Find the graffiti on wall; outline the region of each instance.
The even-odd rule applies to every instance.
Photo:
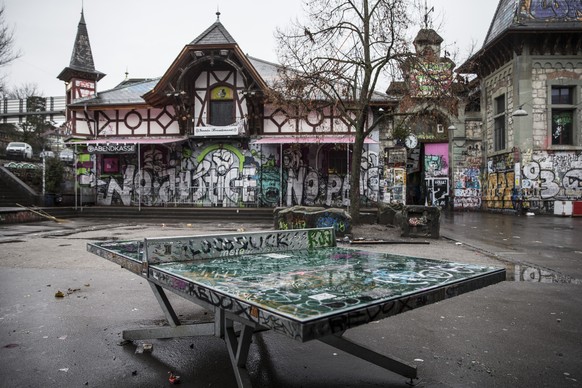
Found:
[[[439,206],[446,206],[448,201],[449,185],[448,170],[449,166],[448,153],[448,143],[425,144],[424,170],[425,176],[425,181],[428,192],[428,200],[432,205]]]
[[[519,164],[514,163],[513,153],[497,156],[488,160],[488,173],[483,198],[487,203],[488,207],[497,208],[513,208],[511,198],[512,190],[516,187],[520,192],[524,202],[529,207],[538,202],[551,201],[564,198],[575,199],[582,199],[582,152],[560,152],[550,153],[543,151],[541,152],[524,152],[523,161]],[[516,177],[515,165],[520,166],[517,171],[520,176]],[[547,204],[542,205],[550,209],[551,205]]]
[[[510,209],[514,207],[511,201],[511,195],[515,182],[515,173],[514,166],[515,164],[514,153],[505,153],[488,158],[487,163],[487,176],[484,182],[483,197],[483,201],[487,208],[498,209]]]
[[[97,188],[97,203],[103,205],[116,205],[127,206],[141,204],[145,206],[163,206],[179,204],[192,204],[202,206],[241,207],[256,206],[277,206],[282,198],[283,206],[306,205],[344,206],[349,203],[349,179],[348,175],[328,174],[315,167],[306,151],[291,147],[285,150],[282,160],[283,166],[278,165],[279,158],[276,148],[271,152],[243,149],[240,145],[217,143],[202,147],[174,144],[167,146],[152,145],[141,149],[140,158],[135,155],[118,155],[120,170],[115,174],[104,174],[102,169],[98,171]],[[360,188],[363,199],[377,201],[379,186],[378,154],[374,152],[364,152],[362,159],[362,170]]]
[[[531,159],[523,162],[522,173],[522,187],[524,198],[547,200],[559,197],[565,197],[575,199],[582,199],[582,153],[564,152],[550,154],[546,152],[538,152],[531,155]]]
[[[454,188],[454,207],[460,209],[475,210],[480,208],[481,204],[481,198],[480,167],[469,167],[456,169],[454,176],[455,187]]]
[[[482,202],[482,188],[481,179],[482,169],[481,165],[482,155],[482,145],[481,141],[475,141],[471,140],[466,142],[463,146],[459,161],[453,173],[454,187],[454,208],[465,210],[476,210],[480,209]]]
[[[582,21],[582,2],[579,0],[558,0],[554,1],[534,0],[529,0],[527,1],[523,1],[521,7],[521,15],[533,19],[541,21]]]

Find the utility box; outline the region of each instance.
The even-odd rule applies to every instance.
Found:
[[[582,201],[573,201],[572,216],[582,216]]]
[[[554,215],[565,216],[572,216],[573,210],[573,206],[572,201],[568,200],[555,200],[554,203]]]
[[[402,231],[401,236],[406,237],[428,237],[436,239],[440,238],[440,210],[438,207],[430,206],[424,206],[410,205],[404,207],[402,211],[402,217],[400,226]]]

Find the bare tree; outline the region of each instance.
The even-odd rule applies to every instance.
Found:
[[[44,93],[41,91],[37,83],[33,82],[28,83],[24,83],[17,87],[12,88],[8,90],[6,94],[7,98],[14,99],[21,99],[25,100],[30,97],[38,97],[43,96]]]
[[[31,144],[34,149],[44,149],[46,141],[45,132],[53,128],[53,125],[47,121],[46,110],[46,100],[43,96],[43,92],[39,88],[37,83],[25,83],[20,86],[10,89],[7,94],[7,97],[13,99],[20,99],[25,101],[27,115],[26,120],[19,124],[21,132],[21,140]]]
[[[359,223],[361,159],[365,137],[375,129],[382,118],[377,115],[371,120],[370,112],[375,90],[382,77],[396,78],[400,65],[410,55],[406,34],[411,21],[408,7],[411,2],[404,0],[317,0],[306,2],[306,22],[295,21],[286,31],[278,30],[276,34],[279,52],[279,59],[284,69],[281,73],[281,83],[274,88],[279,91],[282,100],[304,106],[304,113],[327,104],[353,129],[355,137],[350,172],[350,212],[354,223]]]
[[[3,4],[0,8],[0,68],[10,63],[21,56],[20,52],[14,49],[14,32],[12,28],[7,25],[5,18],[5,8]],[[4,76],[3,74],[0,78],[0,94],[4,94],[5,85]]]

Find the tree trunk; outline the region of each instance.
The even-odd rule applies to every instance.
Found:
[[[355,135],[355,141],[354,141],[351,159],[350,178],[350,215],[352,218],[352,224],[357,225],[360,223],[360,186],[361,168],[364,139],[363,131],[357,131]]]

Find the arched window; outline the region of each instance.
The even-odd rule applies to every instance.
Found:
[[[218,86],[211,90],[209,113],[209,124],[217,126],[224,126],[232,124],[235,122],[235,109],[233,97],[233,90],[226,86]]]

